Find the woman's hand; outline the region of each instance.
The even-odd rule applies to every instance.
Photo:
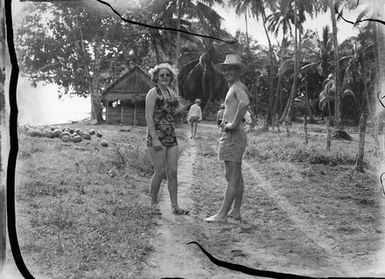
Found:
[[[154,137],[152,141],[152,146],[153,146],[155,150],[160,150],[162,149],[162,145],[158,138],[159,137]]]

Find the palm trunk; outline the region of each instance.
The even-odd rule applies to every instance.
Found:
[[[310,118],[310,122],[315,122],[313,115],[311,111],[309,99],[308,94],[308,85],[307,80],[305,86],[306,86],[305,91],[305,104],[308,115]]]
[[[156,62],[158,65],[161,61],[160,60],[160,55],[158,45],[155,39],[153,39],[154,50],[155,50]]]
[[[335,74],[334,72],[335,80],[335,88],[336,86],[335,95],[335,113],[334,111],[335,119],[335,124],[337,129],[342,129],[341,115],[340,108],[340,93],[341,89],[340,82],[340,78],[339,74],[340,72],[338,60],[339,60],[339,54],[337,36],[337,32],[335,8],[335,0],[329,0],[329,8],[331,12],[331,16],[333,33],[334,58],[335,68]]]
[[[366,113],[362,113],[361,115],[359,127],[360,131],[359,148],[356,162],[355,166],[355,170],[358,171],[363,172],[363,165],[364,149],[365,143],[366,123],[366,118],[367,114]]]
[[[245,21],[246,29],[246,33],[247,45],[249,49],[250,47],[249,35],[248,28],[248,23],[247,16],[247,12],[245,12]]]
[[[177,69],[179,69],[179,64],[180,46],[180,32],[177,32],[176,44],[175,63]],[[181,0],[177,0],[177,29],[180,29],[181,11]],[[175,83],[175,90],[178,96],[179,96],[179,84],[178,79],[176,76]]]
[[[206,96],[207,88],[206,84],[207,76],[207,64],[204,64],[202,76],[202,81],[201,79],[202,84],[202,88],[203,96]],[[211,91],[210,89],[209,95],[206,101],[206,103],[203,109],[202,114],[204,116],[206,116],[206,112],[208,108],[209,104],[211,101]]]
[[[272,113],[273,117],[275,117],[277,111],[278,105],[278,101],[280,100],[281,96],[281,88],[282,78],[282,74],[278,72],[278,78],[274,102]],[[282,69],[283,65],[283,56],[284,58],[282,47],[283,49],[284,41],[285,40],[283,37],[281,45],[280,69]]]
[[[269,57],[270,55],[269,64],[269,97],[268,108],[267,119],[265,123],[265,130],[272,122],[273,117],[272,113],[273,109],[274,87],[274,79],[273,58],[273,50],[271,42],[266,25],[266,16],[264,11],[262,11],[263,27],[268,41],[269,49]]]
[[[297,40],[298,35],[297,18],[297,4],[295,0],[294,10],[294,14],[295,14],[294,18],[295,36],[294,41],[295,45],[294,58],[294,70],[293,83],[289,98],[284,111],[281,117],[281,121],[285,121],[286,124],[290,123],[290,115],[294,98],[295,95],[297,90],[297,83],[299,71],[298,70],[298,44]]]

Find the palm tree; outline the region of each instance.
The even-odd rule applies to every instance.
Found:
[[[331,35],[329,31],[329,27],[327,25],[323,28],[322,35],[322,39],[319,38],[318,33],[310,34],[305,34],[304,40],[302,46],[304,51],[303,54],[303,65],[300,70],[307,76],[313,75],[313,77],[315,72],[319,75],[319,79],[315,80],[310,81],[314,83],[312,87],[318,92],[322,92],[317,97],[319,98],[325,95],[325,83],[328,75],[331,71],[332,64],[330,62],[333,56],[333,48],[331,39]],[[324,100],[328,104],[324,107],[328,108],[328,115],[330,115],[330,98]],[[325,104],[319,104],[323,106]],[[322,84],[322,87],[319,86]]]
[[[180,80],[179,89],[181,96],[187,99],[202,98],[204,106],[202,113],[206,115],[208,107],[211,101],[223,95],[225,92],[226,83],[222,75],[215,70],[213,65],[217,63],[223,59],[225,54],[234,51],[234,47],[225,43],[219,44],[208,39],[204,38],[200,42],[194,46],[190,46],[190,49],[187,49],[181,53],[182,57],[187,55],[189,58],[185,64],[181,66],[181,70],[178,79]]]
[[[285,58],[286,54],[289,45],[288,34],[292,37],[292,27],[291,22],[294,22],[293,16],[294,17],[292,8],[289,1],[281,1],[278,5],[276,10],[271,14],[267,17],[268,26],[268,30],[274,33],[277,38],[281,29],[282,31],[282,41],[280,47],[279,54],[278,52],[280,64],[278,72],[278,80],[276,88],[275,99],[273,95],[269,95],[269,103],[274,101],[273,108],[270,112],[270,118],[272,118],[275,114],[280,96],[280,89],[282,80],[282,76],[288,68],[288,66],[291,61]]]
[[[292,16],[292,23],[294,26],[294,72],[292,88],[284,111],[280,119],[286,123],[290,122],[290,116],[294,98],[297,92],[299,72],[300,68],[301,40],[301,35],[303,31],[302,23],[306,20],[306,13],[312,17],[316,11],[314,8],[314,4],[313,1],[297,0],[288,0],[287,4],[291,9],[294,16]]]
[[[271,61],[269,67],[269,95],[268,116],[266,124],[271,124],[271,112],[273,108],[274,84],[274,67],[273,63],[274,57],[274,52],[267,26],[267,18],[266,11],[267,9],[274,10],[276,9],[276,1],[252,0],[229,0],[230,5],[234,6],[237,14],[247,14],[249,13],[257,19],[261,18],[266,37],[268,41],[269,51]]]

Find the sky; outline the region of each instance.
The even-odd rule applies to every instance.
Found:
[[[40,85],[36,88],[32,87],[26,78],[21,78],[18,87],[19,124],[22,125],[26,124],[35,125],[66,123],[77,120],[81,120],[90,116],[91,107],[89,98],[86,99],[77,97],[71,98],[64,98],[64,100],[59,100],[55,85],[44,86]],[[239,28],[242,32],[246,31],[244,17],[238,17],[233,9],[224,8],[218,5],[213,7],[224,19],[222,24],[230,33],[234,34]],[[262,25],[253,18],[248,18],[250,36],[261,44],[267,45],[267,40]],[[330,16],[328,12],[319,16],[313,20],[308,20],[305,24],[305,28],[321,31],[326,24],[331,24]],[[355,34],[356,30],[349,24],[339,20],[338,25],[338,41],[340,42],[349,37]],[[24,3],[20,3],[19,0],[13,0],[13,18],[20,18],[20,9]],[[344,16],[349,19],[354,20],[361,10],[358,9],[352,12],[345,12]],[[113,6],[115,0],[109,0]],[[272,43],[276,43],[275,38]]]

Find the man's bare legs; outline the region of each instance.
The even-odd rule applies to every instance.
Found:
[[[198,122],[194,121],[192,121],[191,124],[191,138],[195,138],[196,135]]]
[[[210,222],[223,222],[227,221],[228,213],[234,201],[234,207],[231,213],[231,217],[236,218],[240,218],[240,209],[242,200],[243,190],[243,180],[241,170],[241,163],[235,162],[225,161],[226,171],[226,178],[227,182],[228,182],[223,201],[221,207],[218,212],[214,215],[205,219],[205,221]]]
[[[234,201],[233,207],[229,213],[228,212],[228,217],[230,217],[237,220],[241,220],[240,208],[241,208],[243,194],[244,188],[244,184],[242,174],[241,175],[238,187],[237,188],[237,192],[235,196]]]
[[[166,173],[166,148],[164,147],[163,146],[161,150],[154,150],[154,148],[150,148],[150,153],[152,160],[154,168],[154,172],[152,177],[151,180],[151,191],[150,189],[152,202],[153,205],[158,203],[158,195],[160,187],[162,180]]]

